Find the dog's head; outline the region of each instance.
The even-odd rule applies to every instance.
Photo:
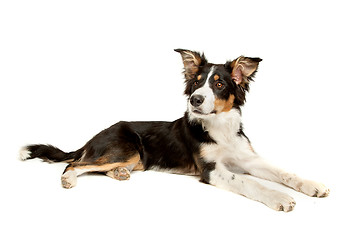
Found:
[[[204,55],[193,51],[181,49],[176,49],[175,51],[180,53],[182,57],[184,65],[184,72],[186,83],[185,93],[188,97],[188,111],[193,114],[198,118],[204,118],[211,115],[229,111],[233,108],[238,108],[245,103],[245,95],[249,88],[249,83],[255,75],[259,62],[263,59],[257,58],[252,58],[241,56],[232,61],[229,61],[224,64],[213,64],[208,62]]]

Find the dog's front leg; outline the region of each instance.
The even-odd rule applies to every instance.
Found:
[[[279,168],[273,166],[269,164],[265,161],[259,156],[253,156],[245,160],[241,161],[241,166],[245,171],[254,176],[264,179],[284,184],[285,185],[305,194],[314,197],[325,197],[329,195],[330,190],[324,185],[320,183],[314,181],[308,180],[301,178],[294,174],[285,171]]]
[[[205,165],[202,175],[202,181],[223,189],[225,189],[245,196],[249,198],[263,203],[271,208],[279,211],[283,211],[287,212],[292,210],[295,206],[295,202],[293,198],[286,194],[278,191],[272,190],[267,188],[255,181],[251,179],[247,176],[242,174],[236,174],[230,171],[221,163],[214,163]],[[206,166],[211,166],[207,168]]]

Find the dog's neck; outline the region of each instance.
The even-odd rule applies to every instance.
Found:
[[[240,109],[233,108],[230,111],[217,114],[212,114],[202,117],[196,117],[189,112],[189,120],[194,123],[201,124],[204,131],[209,133],[210,137],[217,142],[226,142],[231,141],[234,137],[238,135],[241,127],[241,113]]]

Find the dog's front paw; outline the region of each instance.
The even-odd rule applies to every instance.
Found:
[[[290,196],[284,193],[283,193],[276,191],[271,191],[270,195],[269,193],[267,200],[263,202],[269,207],[275,210],[280,211],[288,212],[293,210],[296,204],[295,200]]]
[[[323,184],[313,181],[307,180],[303,180],[300,189],[301,192],[309,196],[314,197],[326,197],[329,195],[330,191],[330,189],[328,188]]]

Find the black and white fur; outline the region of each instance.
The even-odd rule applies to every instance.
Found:
[[[284,193],[269,189],[246,175],[250,175],[282,184],[313,197],[326,197],[329,193],[329,189],[322,184],[304,179],[284,171],[267,163],[254,151],[248,138],[243,131],[240,107],[245,103],[245,95],[249,88],[249,84],[257,70],[260,58],[241,57],[223,64],[209,64],[204,55],[197,52],[181,49],[175,49],[181,54],[184,64],[185,86],[185,93],[188,97],[188,106],[185,116],[173,122],[120,122],[99,133],[77,151],[66,153],[57,148],[50,145],[30,145],[22,148],[20,156],[23,160],[37,158],[52,162],[69,162],[61,178],[63,187],[68,188],[75,187],[77,180],[77,176],[87,172],[102,172],[111,177],[120,180],[126,180],[130,178],[130,172],[134,170],[157,170],[183,174],[199,175],[201,181],[245,196],[249,198],[263,203],[273,209],[281,211],[291,211],[295,205],[293,198]]]

